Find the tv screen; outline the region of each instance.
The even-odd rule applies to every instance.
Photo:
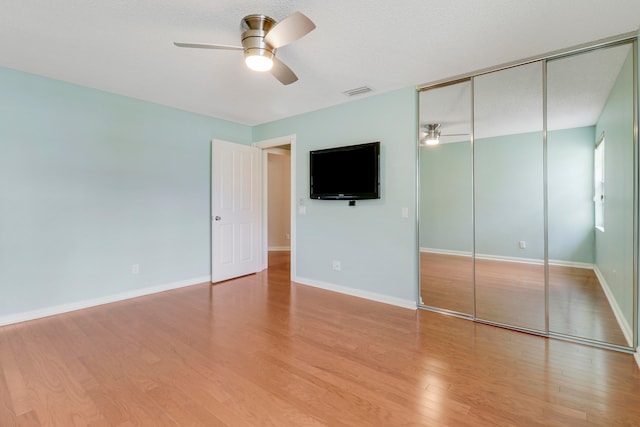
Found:
[[[310,151],[310,199],[346,200],[380,199],[379,184],[379,164],[380,142],[374,142],[362,144]]]

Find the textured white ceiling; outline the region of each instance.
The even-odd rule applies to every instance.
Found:
[[[411,0],[323,0],[218,1],[210,0],[3,0],[0,6],[0,65],[207,115],[253,125],[349,101],[341,92],[367,84],[378,93],[429,82],[611,36],[637,30],[640,23],[640,0]],[[317,29],[302,39],[279,50],[278,55],[298,74],[300,81],[284,87],[270,75],[251,72],[244,66],[240,52],[185,49],[174,48],[173,41],[239,45],[240,19],[247,14],[263,13],[279,21],[296,10],[303,12],[316,23]]]
[[[622,67],[630,52],[631,45],[627,44],[594,50],[548,61],[547,70],[547,130],[564,129],[594,125],[598,120]],[[543,130],[543,110],[542,61],[482,75],[475,77],[473,99],[474,138],[479,138],[539,131]],[[453,85],[424,90],[420,95],[420,122],[422,126],[431,123],[439,123],[442,136],[441,143],[467,141],[471,132],[472,97],[470,81],[465,81]]]
[[[597,50],[555,60],[548,63],[547,74],[548,112],[548,130],[565,129],[584,126],[595,125],[598,120],[623,65],[631,50],[630,44]]]

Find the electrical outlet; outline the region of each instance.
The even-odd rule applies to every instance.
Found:
[[[519,248],[521,249],[525,249],[526,247],[526,241],[519,241]]]
[[[337,260],[333,260],[332,265],[333,270],[336,271],[341,271],[341,262]]]
[[[133,264],[131,268],[132,275],[133,274],[139,274],[139,264]]]

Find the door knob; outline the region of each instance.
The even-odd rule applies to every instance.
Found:
[[[221,219],[221,217],[219,216],[215,216],[215,218],[213,218],[217,221],[220,221]]]

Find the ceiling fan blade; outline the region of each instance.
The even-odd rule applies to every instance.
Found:
[[[316,28],[315,24],[306,16],[300,12],[296,12],[275,25],[266,35],[264,41],[269,45],[276,49],[288,44],[301,38]]]
[[[285,64],[276,57],[273,57],[273,66],[271,70],[272,75],[277,79],[284,85],[288,85],[297,81],[299,79],[294,72]]]
[[[178,47],[193,48],[213,49],[222,50],[243,50],[243,47],[226,45],[211,44],[193,43],[186,43],[174,42],[174,45]]]

